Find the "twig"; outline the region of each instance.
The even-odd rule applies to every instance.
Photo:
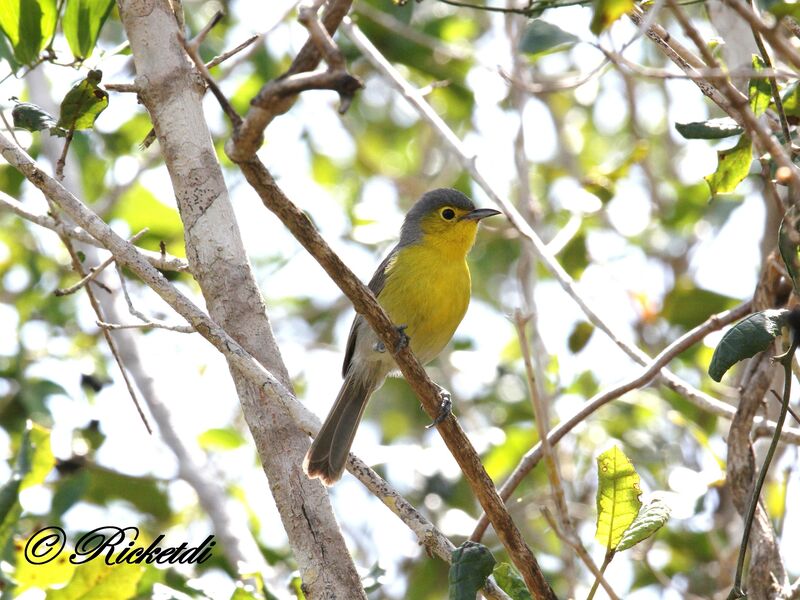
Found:
[[[58,181],[63,181],[64,173],[63,173],[66,161],[66,157],[70,146],[74,136],[74,128],[71,128],[67,131],[62,151],[56,163],[55,176]]]
[[[5,125],[6,129],[9,133],[14,141],[21,146],[18,139],[16,137],[14,129],[7,119],[4,111],[0,109],[0,117]]]
[[[109,91],[113,91],[119,93],[131,93],[138,94],[140,90],[136,84],[128,83],[108,83],[103,85],[104,88]]]
[[[747,597],[742,588],[742,579],[744,572],[744,565],[750,534],[759,500],[760,494],[780,439],[780,432],[786,417],[790,402],[792,377],[791,364],[795,352],[800,342],[800,332],[792,328],[791,335],[791,345],[787,351],[773,359],[781,364],[784,370],[784,391],[782,401],[782,407],[776,425],[776,430],[759,473],[758,478],[753,488],[744,522],[744,533],[741,543],[733,587],[729,595],[729,600]]]
[[[117,263],[116,269],[122,292],[130,314],[142,321],[140,327],[151,328],[161,328],[183,333],[193,333],[197,331],[190,325],[171,325],[150,319],[134,307],[133,303],[128,291],[126,281],[121,267]],[[109,329],[118,329],[133,328],[137,326],[125,326],[105,323]]]
[[[404,377],[421,401],[426,412],[434,419],[438,416],[441,402],[439,387],[434,384],[407,345],[399,344],[400,333],[378,303],[374,296],[330,248],[315,228],[305,213],[300,210],[284,195],[260,160],[255,156],[246,161],[237,163],[245,177],[267,207],[276,215],[303,246],[317,261],[352,302],[357,312],[363,316],[393,357]],[[556,598],[541,571],[535,558],[506,509],[472,445],[452,414],[436,427],[459,465],[473,493],[486,512],[509,556],[521,574],[530,592],[537,598]]]
[[[507,14],[517,14],[525,16],[529,16],[540,9],[537,7],[517,8],[509,7],[501,7],[486,5],[477,5],[456,0],[437,0],[440,2],[454,6],[468,8],[481,11],[502,13]],[[575,0],[564,4],[558,4],[562,6],[587,3],[590,0]]]
[[[595,577],[595,581],[599,581],[611,600],[620,600],[618,596],[615,592],[593,560],[582,543],[573,530],[569,532],[564,531],[552,515],[547,507],[542,507],[541,512],[559,538],[572,548]]]
[[[118,330],[141,329],[145,329],[158,328],[180,333],[196,333],[195,329],[191,326],[177,325],[171,325],[164,323],[153,321],[148,321],[140,323],[120,324],[122,323],[111,323],[100,321],[96,321],[97,326],[111,331]]]
[[[205,65],[209,70],[215,67],[244,50],[262,38],[262,34],[255,34],[250,37],[235,47],[215,57],[207,63]]]
[[[703,94],[709,98],[726,113],[731,114],[730,101],[713,85],[706,79],[700,76],[697,72],[709,68],[703,62],[658,24],[653,24],[646,30],[646,36],[653,41],[666,56],[671,60],[693,80]],[[633,9],[626,14],[638,27],[642,24],[644,19],[643,13],[637,9]],[[746,102],[746,97],[741,96]]]
[[[532,94],[545,94],[558,92],[576,88],[584,84],[600,74],[609,63],[609,59],[604,59],[595,67],[586,72],[568,78],[564,77],[548,81],[540,82],[521,81],[518,77],[508,74],[501,69],[499,71],[500,75],[511,84],[521,88]]]
[[[59,296],[69,295],[75,292],[92,280],[98,275],[115,260],[113,254],[95,267],[90,268],[87,274],[75,284],[67,288],[63,288],[55,290],[54,295]],[[134,243],[148,231],[147,227],[130,238],[128,242]],[[100,281],[96,283],[110,293],[112,291]]]
[[[317,67],[322,59],[322,55],[315,41],[310,36],[301,49],[297,54],[285,74],[285,76],[293,75],[298,73],[312,71]],[[326,5],[321,17],[322,23],[329,34],[333,35],[337,30],[342,20],[349,11],[353,0],[330,0]]]
[[[537,388],[526,328],[529,319],[525,317],[517,310],[514,316],[514,323],[517,333],[526,373],[526,377],[536,426],[540,441],[546,469],[558,516],[558,521],[564,531],[573,532],[573,526],[569,513],[562,481],[560,476],[558,463],[548,439],[549,420],[547,416],[547,412]]]
[[[115,341],[107,329],[100,328],[101,332],[118,367],[131,399],[148,433],[152,435],[153,431],[139,401],[138,396],[128,375]],[[81,278],[85,278],[81,261],[74,247],[71,239],[65,235],[59,234],[61,240],[70,255],[73,268]],[[86,293],[98,321],[104,321],[102,309],[91,287],[85,286]],[[51,212],[55,221],[62,221],[56,204],[53,199],[46,195],[46,199],[51,208]],[[59,162],[62,170],[56,181],[60,183],[63,178],[63,159],[69,144],[67,140]]]
[[[771,76],[769,80],[772,97],[775,104],[775,109],[778,114],[787,149],[791,152],[791,147],[792,141],[788,121],[785,113],[776,78]],[[772,69],[772,61],[763,41],[761,34],[751,24],[751,29],[758,49],[766,68]],[[751,10],[756,11],[754,0],[749,0]]]
[[[202,60],[199,54],[199,48],[207,35],[214,26],[221,20],[223,15],[221,11],[217,11],[206,26],[199,32],[197,36],[190,41],[186,40],[182,33],[178,35],[184,48],[205,80],[206,84],[235,128],[238,128],[242,120],[210,74],[208,68]]]
[[[687,79],[695,81],[712,79],[727,76],[754,79],[767,79],[780,78],[786,80],[796,79],[796,75],[788,71],[770,66],[762,70],[742,67],[729,70],[708,68],[696,69],[691,72],[677,73],[661,68],[648,67],[636,64],[619,53],[605,48],[598,44],[593,44],[594,47],[603,52],[608,59],[618,67],[625,67],[636,75],[656,79]]]
[[[13,212],[22,218],[35,224],[51,230],[60,235],[64,235],[76,240],[102,249],[106,249],[101,243],[82,228],[74,227],[58,222],[50,216],[31,212],[24,207],[21,203],[4,192],[0,190],[0,210],[4,209]],[[189,272],[188,263],[183,259],[142,249],[136,248],[142,257],[156,268],[165,271]]]

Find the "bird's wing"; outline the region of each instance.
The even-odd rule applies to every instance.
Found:
[[[377,298],[385,285],[387,269],[396,256],[398,248],[396,246],[379,265],[367,286]],[[357,314],[352,323],[347,342],[342,371],[342,376],[345,377],[348,370],[355,351],[356,343],[359,329],[364,323],[363,315]]]

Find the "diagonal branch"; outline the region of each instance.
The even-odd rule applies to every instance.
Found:
[[[285,196],[263,164],[256,156],[237,163],[245,177],[267,207],[279,218],[295,237],[316,260],[351,301],[358,313],[363,315],[395,360],[403,375],[418,397],[431,418],[436,419],[439,414],[441,400],[438,387],[431,380],[408,346],[400,344],[400,333],[378,303],[374,296],[330,248],[314,227],[308,217]],[[442,438],[459,465],[470,487],[492,523],[510,558],[522,575],[527,587],[536,598],[556,598],[546,581],[532,552],[523,539],[484,468],[477,453],[455,418],[451,415],[437,426]]]
[[[29,210],[20,202],[4,192],[0,190],[0,210],[6,210],[15,214],[28,221],[40,226],[51,230],[60,235],[64,235],[81,242],[102,249],[106,249],[102,244],[83,229],[78,227],[73,227],[57,221],[50,216],[36,213]],[[170,255],[153,252],[140,248],[136,249],[152,266],[163,271],[189,272],[189,267],[187,261]]]

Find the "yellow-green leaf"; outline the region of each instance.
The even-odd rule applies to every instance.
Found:
[[[238,448],[246,443],[243,437],[237,430],[230,428],[213,428],[201,433],[198,437],[198,442],[204,449],[213,450],[228,450]]]
[[[712,196],[733,192],[749,172],[752,159],[752,143],[748,135],[742,135],[736,146],[718,152],[718,165],[715,172],[705,177],[710,189]]]
[[[32,449],[30,457],[30,469],[23,478],[19,489],[23,490],[29,487],[43,483],[46,477],[53,468],[55,461],[50,442],[50,431],[47,429],[35,423],[29,422],[28,427],[29,437]]]
[[[68,559],[70,552],[68,548],[63,548],[61,552],[52,560],[38,564],[33,563],[25,558],[25,550],[27,541],[15,543],[15,564],[14,579],[17,586],[14,594],[18,594],[30,588],[37,588],[46,590],[54,586],[60,586],[67,583],[72,578],[76,568]]]
[[[756,76],[750,79],[748,89],[749,100],[751,109],[756,116],[762,115],[768,108],[772,99],[770,81],[763,77]],[[753,55],[752,60],[752,65],[755,72],[763,70],[766,66],[765,62],[757,55]]]
[[[68,130],[77,130],[90,129],[99,115],[108,105],[108,93],[99,86],[103,73],[99,70],[91,70],[86,78],[72,87],[65,97],[61,104],[58,126]]]
[[[108,565],[102,560],[93,560],[77,566],[72,577],[66,586],[57,590],[51,590],[47,596],[47,600],[125,600],[135,596],[138,583],[145,571],[145,566],[125,563],[114,565]]]
[[[598,456],[597,528],[596,539],[606,546],[607,551],[614,551],[628,528],[636,517],[641,506],[639,498],[641,491],[639,483],[640,479],[629,459],[618,446],[612,448]]]
[[[98,35],[114,4],[114,0],[67,0],[62,25],[63,30],[71,51],[76,58],[83,59],[87,58],[91,55],[96,43]]]
[[[29,64],[36,61],[40,53],[52,36],[56,23],[56,0],[1,0],[0,5],[0,28],[11,44],[15,59],[22,64]]]

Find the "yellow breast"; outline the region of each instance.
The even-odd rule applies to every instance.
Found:
[[[466,260],[466,252],[448,253],[432,245],[418,244],[399,249],[395,258],[387,265],[385,284],[377,298],[394,323],[407,326],[406,333],[410,339],[411,349],[423,364],[428,362],[437,356],[452,337],[468,307],[471,285],[470,275]]]

